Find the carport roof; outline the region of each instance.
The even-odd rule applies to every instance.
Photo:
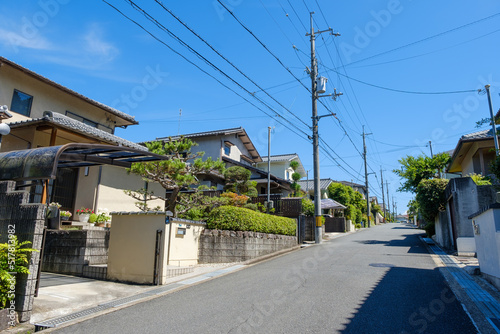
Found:
[[[168,157],[151,153],[146,151],[128,147],[97,144],[90,144],[73,143],[65,145],[45,147],[0,153],[0,180],[12,180],[16,181],[33,180],[56,179],[57,168],[73,168],[100,165],[111,165],[129,168],[132,163],[162,160],[168,159]]]

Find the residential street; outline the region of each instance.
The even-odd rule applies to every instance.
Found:
[[[141,303],[55,331],[59,333],[279,333],[476,333],[475,328],[447,285],[419,237],[423,232],[403,224],[388,224],[378,226],[287,254],[233,273],[183,289],[147,302]]]

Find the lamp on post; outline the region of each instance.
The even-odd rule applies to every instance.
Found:
[[[12,116],[8,111],[8,107],[5,105],[1,106],[0,107],[0,146],[1,144],[2,136],[7,135],[10,133],[10,128],[8,124],[2,123],[2,120],[11,118]]]

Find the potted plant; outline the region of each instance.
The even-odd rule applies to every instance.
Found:
[[[72,213],[68,211],[60,211],[60,215],[61,219],[66,221],[69,220],[72,215]]]
[[[109,216],[108,211],[107,209],[101,209],[100,211],[99,209],[99,214],[97,215],[96,226],[104,227],[107,222],[111,220],[111,216]]]
[[[79,216],[79,221],[82,222],[88,222],[90,215],[95,212],[91,209],[82,207],[82,208],[76,211],[76,212]]]

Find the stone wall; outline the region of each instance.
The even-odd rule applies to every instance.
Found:
[[[15,191],[15,182],[8,181],[6,182],[0,182],[0,243],[7,243],[9,234],[12,232],[17,236],[19,242],[27,241],[31,241],[31,248],[40,250],[42,246],[43,233],[45,221],[45,205],[39,204],[28,204],[29,198],[29,194],[24,191]],[[25,322],[30,320],[32,310],[38,272],[38,268],[40,252],[33,252],[30,259],[29,268],[30,274],[17,276],[15,304],[15,309],[18,313],[20,322]]]
[[[237,231],[215,230],[205,229],[200,237],[199,244],[199,263],[222,263],[239,262],[252,259],[257,257],[297,246],[297,238],[294,236],[289,236],[243,231]]]
[[[76,230],[65,231],[63,230],[47,230],[42,268],[43,271],[82,276],[84,271],[84,265],[107,264],[109,243],[109,231],[87,230],[80,231]]]

